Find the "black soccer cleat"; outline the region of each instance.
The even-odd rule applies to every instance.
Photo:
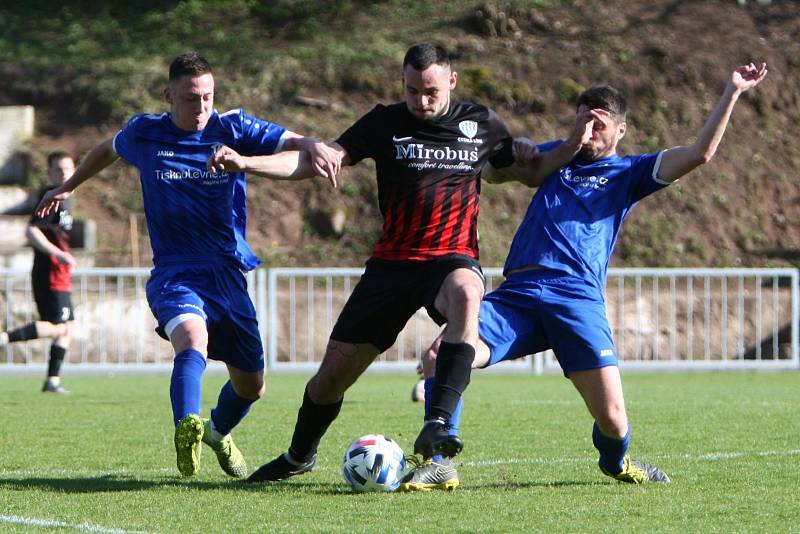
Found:
[[[316,461],[316,454],[308,462],[298,465],[291,463],[287,457],[288,453],[283,453],[273,460],[265,464],[260,467],[245,480],[249,483],[273,482],[282,480],[311,471],[315,465]]]
[[[438,454],[447,457],[454,457],[463,450],[464,443],[458,436],[449,434],[448,430],[449,426],[442,418],[430,420],[425,422],[414,444],[414,453],[423,456],[423,458],[430,458]]]

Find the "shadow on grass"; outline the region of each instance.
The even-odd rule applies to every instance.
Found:
[[[344,495],[351,496],[355,494],[346,485],[337,483],[293,482],[253,484],[243,484],[238,488],[258,492],[293,491],[300,490],[306,493],[312,493],[328,495]],[[459,493],[464,492],[491,490],[504,490],[513,491],[530,488],[554,488],[576,486],[592,487],[613,484],[602,480],[596,481],[536,481],[502,482],[483,484],[468,484],[460,485],[456,491]],[[428,492],[410,492],[409,494],[430,493]],[[432,493],[440,494],[445,492],[436,490]],[[355,495],[371,495],[371,493],[356,494]]]
[[[14,479],[0,478],[0,488],[7,490],[23,490],[36,489],[70,493],[127,492],[145,491],[157,488],[174,487],[203,490],[237,489],[241,483],[237,481],[226,482],[173,479],[168,478],[158,479],[147,479],[116,475],[104,475],[95,477],[81,477],[59,478],[31,477]]]
[[[194,489],[202,491],[225,490],[245,491],[251,493],[293,493],[298,491],[323,495],[354,495],[344,483],[290,481],[274,483],[248,483],[239,480],[221,481],[184,480],[179,478],[145,479],[115,475],[106,475],[93,477],[50,478],[34,477],[14,479],[0,478],[0,490],[26,490],[35,489],[58,492],[79,494],[109,492],[131,492],[146,491],[159,488],[175,488]],[[608,485],[605,481],[511,481],[483,484],[467,484],[459,486],[457,492],[464,492],[490,490],[507,490],[512,491],[529,488],[553,488],[575,486],[593,486]]]

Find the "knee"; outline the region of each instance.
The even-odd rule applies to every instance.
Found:
[[[463,283],[455,287],[453,296],[457,299],[457,301],[466,305],[479,303],[483,296],[483,287],[477,283]]]
[[[237,384],[234,388],[238,396],[246,399],[257,400],[261,399],[264,396],[266,389],[265,383],[263,379],[256,379]]]
[[[170,340],[176,353],[189,349],[197,350],[205,354],[207,350],[208,339],[208,335],[204,322],[191,320],[184,322],[177,326],[170,336]]]

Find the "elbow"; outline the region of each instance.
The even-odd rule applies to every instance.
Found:
[[[714,149],[708,149],[699,155],[698,160],[699,165],[705,164],[711,161],[715,154],[716,150]]]

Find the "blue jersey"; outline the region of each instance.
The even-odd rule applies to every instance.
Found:
[[[585,161],[577,157],[547,178],[537,191],[513,240],[504,269],[505,274],[514,269],[537,265],[578,277],[600,290],[604,287],[609,260],[623,222],[638,200],[670,184],[659,180],[657,176],[662,153],[620,157],[616,155],[592,161]],[[539,145],[539,151],[544,152],[553,149],[562,142],[557,141]]]
[[[221,143],[244,155],[269,155],[281,150],[285,128],[245,114],[243,110],[238,109],[221,114],[214,111],[204,129],[197,131],[180,130],[172,121],[170,112],[159,115],[145,114],[134,116],[113,138],[113,148],[117,154],[138,168],[142,186],[144,206],[155,266],[216,258],[229,258],[245,270],[251,270],[260,263],[245,240],[246,216],[244,173],[212,173],[206,170],[207,160]]]

